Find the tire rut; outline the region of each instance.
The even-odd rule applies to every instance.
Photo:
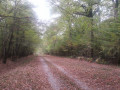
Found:
[[[40,59],[40,60],[42,64],[44,72],[45,72],[48,78],[49,83],[51,86],[53,90],[60,90],[60,87],[58,81],[57,82],[56,77],[55,79],[53,75],[50,70],[50,69],[47,64],[43,58]]]
[[[54,78],[58,78],[56,79],[58,80],[61,87],[61,90],[83,90],[81,88],[76,85],[73,81],[74,80],[72,80],[63,73],[60,71],[59,70],[58,68],[57,68],[49,62],[45,60],[48,65],[50,68],[54,76]]]
[[[76,78],[74,78],[76,77],[71,75],[61,67],[50,61],[49,59],[45,58],[44,59],[50,63],[55,67],[67,77],[74,81],[75,85],[83,90],[93,90],[91,88],[86,85],[86,83],[82,82]],[[80,89],[79,88],[79,90],[80,90]]]

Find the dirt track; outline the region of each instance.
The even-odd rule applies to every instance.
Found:
[[[80,61],[76,59],[72,59],[59,57],[51,56],[42,56],[38,57],[28,56],[30,57],[22,58],[23,62],[24,60],[28,60],[32,58],[34,60],[32,60],[28,62],[20,63],[21,62],[16,63],[8,62],[8,64],[6,65],[0,64],[0,74],[1,72],[0,79],[0,90],[120,90],[120,68],[113,66],[101,65],[84,61]]]

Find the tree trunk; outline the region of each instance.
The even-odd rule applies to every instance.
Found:
[[[113,0],[114,6],[114,17],[116,20],[118,16],[118,12],[119,0],[115,0],[114,2]]]
[[[93,24],[94,26],[93,19],[93,9],[91,8],[93,8],[91,4],[89,4],[88,11],[88,16],[86,16],[90,18],[91,28],[90,32],[91,36],[90,34],[91,38],[91,57],[94,58],[94,37]]]
[[[4,53],[3,51],[4,55],[3,53],[3,59],[2,61],[5,65],[7,60],[6,53],[6,47],[4,47]]]
[[[92,29],[91,32],[91,57],[94,58],[94,33]]]

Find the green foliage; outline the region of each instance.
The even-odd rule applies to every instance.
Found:
[[[40,44],[41,39],[40,38],[40,34],[37,28],[36,29],[37,25],[35,24],[36,20],[35,16],[30,4],[26,1],[18,0],[5,0],[0,3],[0,21],[0,55],[3,59],[4,64],[5,63],[7,58],[10,57],[19,57],[29,55],[34,53],[36,49]]]
[[[61,16],[56,20],[54,25],[52,24],[48,27],[43,38],[43,48],[45,52],[45,53],[57,55],[70,56],[80,56],[91,57],[91,48],[93,49],[94,59],[99,57],[103,58],[98,62],[102,63],[106,63],[105,59],[106,61],[107,59],[110,63],[111,61],[113,62],[120,63],[120,18],[111,16],[114,12],[113,10],[112,3],[110,0],[107,0],[103,2],[100,1],[102,0],[80,0],[82,1],[76,0],[62,0],[60,1],[54,0],[54,7],[56,7],[59,9],[55,11],[61,14]],[[101,12],[100,7],[106,9],[106,12],[104,10],[102,11]],[[75,15],[75,12],[79,13],[79,15]],[[107,5],[106,7],[106,3],[109,3],[108,7]],[[93,34],[92,38],[91,36],[91,31]],[[107,10],[109,10],[112,12],[107,12]],[[92,13],[92,15],[90,18],[90,14]],[[117,20],[114,19],[117,18]],[[58,3],[59,1],[59,4],[56,3]]]

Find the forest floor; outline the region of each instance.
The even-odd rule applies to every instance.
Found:
[[[44,56],[30,56],[19,59],[17,62],[13,62],[9,60],[8,60],[7,64],[4,64],[0,63],[0,90],[120,90],[120,68],[116,66],[107,65],[103,65],[94,63],[87,62],[83,60],[83,61],[75,59],[60,57],[46,55]]]

